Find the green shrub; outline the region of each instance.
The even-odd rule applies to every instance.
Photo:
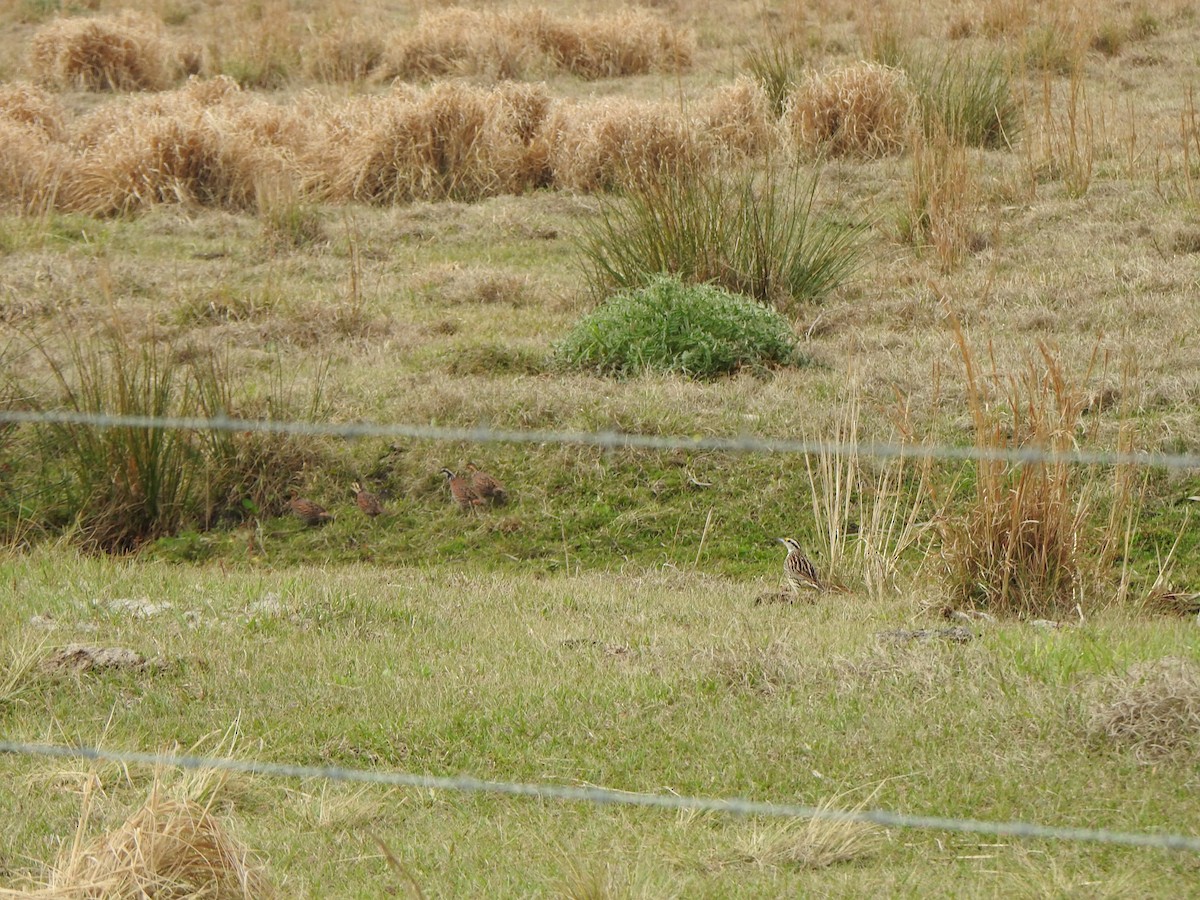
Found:
[[[747,50],[743,58],[743,67],[762,87],[769,99],[774,116],[778,119],[783,113],[787,98],[801,77],[804,65],[803,55],[798,47],[782,36],[773,35],[762,45],[753,46]]]
[[[783,316],[748,299],[710,285],[687,285],[675,278],[659,276],[643,288],[614,296],[606,304],[580,321],[557,350],[560,360],[569,367],[618,376],[635,375],[644,372],[672,372],[699,378],[712,377],[745,368],[790,364],[797,361],[794,332]]]
[[[621,196],[601,198],[599,215],[586,225],[580,243],[587,281],[596,299],[644,285],[660,274],[671,274],[688,283],[711,283],[767,304],[786,307],[797,301],[819,301],[860,266],[866,226],[816,215],[813,205],[818,179],[805,182],[796,169],[769,169],[765,173],[727,177],[717,173],[699,173],[683,177],[658,179],[636,186]]]

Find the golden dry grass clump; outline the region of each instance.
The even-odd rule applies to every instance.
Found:
[[[13,206],[21,212],[34,213],[43,212],[55,206],[58,192],[71,163],[71,155],[65,144],[67,113],[54,96],[30,84],[13,83],[0,85],[0,203]]]
[[[455,83],[440,83],[423,92],[403,88],[388,95],[356,98],[320,119],[321,136],[314,140],[304,160],[308,190],[329,200],[386,203],[446,199],[469,200],[523,190],[530,182],[532,171],[524,135],[534,131],[549,101],[539,90],[516,91],[509,87],[486,89]]]
[[[675,175],[694,170],[705,163],[709,155],[709,148],[677,107],[670,103],[611,98],[597,100],[557,103],[551,108],[538,140],[545,155],[548,171],[555,187],[580,191],[604,190],[653,179],[661,175]]]
[[[1200,667],[1188,659],[1169,657],[1133,666],[1125,677],[1110,680],[1093,705],[1089,726],[1091,733],[1130,748],[1139,761],[1150,762],[1182,752],[1200,753]]]
[[[410,79],[422,79],[448,75],[488,75],[494,78],[517,78],[525,72],[530,45],[513,33],[511,19],[503,14],[459,8],[452,8],[422,15],[413,29],[394,40],[385,58],[384,69],[389,76]]]
[[[213,900],[242,900],[272,896],[272,889],[256,866],[251,865],[248,852],[237,844],[208,810],[194,802],[167,799],[154,792],[147,803],[118,828],[84,844],[80,839],[69,845],[45,888],[28,892],[25,896],[52,898],[114,897],[119,898],[152,897],[162,899],[204,897]]]
[[[772,113],[770,101],[758,80],[743,75],[732,84],[716,88],[701,99],[695,114],[695,120],[700,132],[722,149],[736,156],[755,158],[769,154],[780,146],[782,135],[777,121]]]
[[[222,77],[208,81],[192,80],[185,88],[99,109],[79,121],[73,139],[81,154],[63,197],[64,207],[94,215],[126,213],[154,203],[187,202],[246,209],[254,205],[257,185],[264,179],[287,180],[292,165],[291,160],[309,133],[296,111],[288,111],[239,90],[233,80]]]
[[[626,9],[606,16],[560,20],[540,10],[533,10],[513,19],[518,33],[531,35],[538,49],[558,68],[588,79],[685,70],[691,66],[695,50],[694,38],[690,32],[675,29],[660,16],[646,9]]]
[[[161,23],[144,15],[128,10],[116,16],[83,17],[58,19],[44,26],[34,35],[30,45],[29,60],[30,70],[37,81],[55,87],[94,90],[161,90],[169,86],[181,73],[184,62],[164,33]]]
[[[853,65],[810,76],[795,91],[789,99],[783,118],[785,127],[800,148],[812,152],[821,152],[833,155],[874,158],[903,150],[914,112],[914,102],[903,71],[869,62],[860,62]]]
[[[331,83],[360,81],[368,77],[382,62],[387,48],[383,37],[377,30],[358,22],[330,30],[322,34],[312,43],[301,48],[301,57],[306,73],[315,80]]]
[[[422,15],[414,28],[396,38],[382,68],[389,76],[411,79],[455,75],[482,75],[500,79],[520,78],[534,72],[558,69],[589,79],[685,69],[691,65],[695,47],[691,33],[676,29],[657,14],[643,9],[625,10],[605,16],[562,19],[541,9],[507,12],[491,12],[462,8],[452,8]]]
[[[66,138],[66,124],[68,120],[68,113],[56,96],[31,84],[19,82],[0,83],[0,119],[35,128],[52,140],[61,141]]]

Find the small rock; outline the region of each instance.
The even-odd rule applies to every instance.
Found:
[[[36,614],[31,617],[30,624],[35,627],[46,629],[54,629],[57,624],[52,615],[48,614]]]

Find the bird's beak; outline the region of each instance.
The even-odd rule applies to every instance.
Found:
[[[786,539],[784,538],[775,538],[776,542],[783,543],[787,544],[786,543]]]

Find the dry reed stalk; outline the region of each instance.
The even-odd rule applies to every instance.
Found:
[[[915,114],[915,104],[904,72],[873,63],[862,62],[812,76],[796,89],[789,101],[783,117],[784,125],[799,147],[808,151],[833,155],[872,158],[902,151]]]
[[[177,51],[164,33],[161,23],[142,14],[127,10],[116,16],[57,19],[39,29],[30,43],[29,64],[34,77],[40,82],[57,87],[93,90],[158,90],[168,87],[182,69]]]

